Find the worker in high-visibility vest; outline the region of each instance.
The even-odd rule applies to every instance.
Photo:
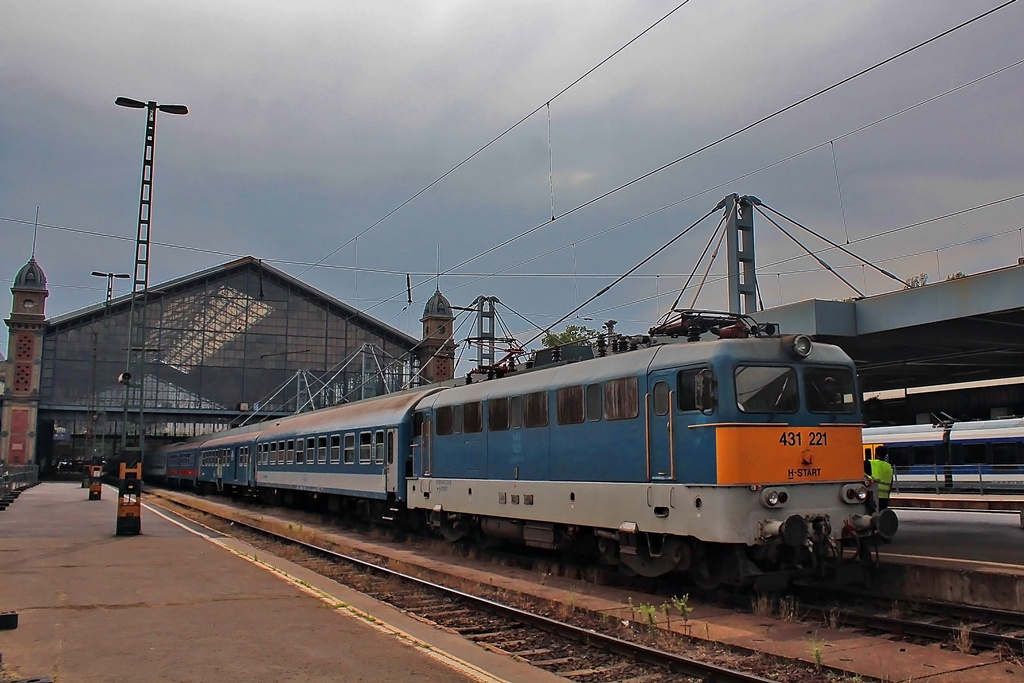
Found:
[[[893,468],[887,460],[888,455],[886,446],[877,446],[872,457],[870,453],[865,469],[867,473],[875,483],[877,494],[877,507],[879,511],[886,509],[889,504],[890,493],[894,476]]]

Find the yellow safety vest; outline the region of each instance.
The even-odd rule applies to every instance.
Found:
[[[877,486],[879,499],[888,499],[890,494],[893,478],[893,468],[889,463],[883,460],[872,459],[870,462],[872,479],[877,482]]]

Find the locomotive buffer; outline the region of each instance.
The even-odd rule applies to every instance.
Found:
[[[142,466],[139,462],[130,468],[123,461],[119,467],[119,493],[117,510],[116,535],[138,535],[141,531],[141,472]]]

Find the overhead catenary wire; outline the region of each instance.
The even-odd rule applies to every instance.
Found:
[[[505,129],[467,157],[394,208],[349,240],[329,253],[320,260],[298,275],[301,276],[310,269],[320,265],[358,238],[369,232],[483,152],[544,108],[549,107],[551,102],[567,92],[627,48],[667,19],[691,0],[684,0],[656,21],[560,90],[553,96]]]

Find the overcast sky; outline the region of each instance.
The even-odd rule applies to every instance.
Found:
[[[1024,193],[1024,63],[848,136],[857,129],[1024,59],[1024,2],[1017,3],[557,221],[557,216],[1000,4],[997,0],[784,1],[693,0],[568,91],[555,95],[680,3],[672,2],[397,1],[372,3],[297,1],[0,0],[0,278],[7,284],[31,254],[34,213],[40,207],[36,258],[49,278],[49,317],[102,301],[105,283],[89,271],[133,271],[145,113],[113,106],[117,96],[189,106],[189,116],[158,115],[153,198],[151,285],[242,256],[254,255],[414,336],[439,263],[441,273],[534,227],[535,232],[441,276],[440,287],[455,305],[467,305],[478,295],[497,296],[507,326],[525,340],[532,327],[510,309],[542,327],[550,325],[709,211],[728,193],[749,194],[904,278],[926,272],[931,282],[1015,264],[1024,255],[1022,198],[882,236],[890,230]],[[613,317],[623,332],[644,332],[671,303],[692,270],[718,222],[718,212],[625,281],[566,321],[596,327]],[[845,298],[856,295],[759,216],[755,228],[761,297],[766,308],[809,298]],[[900,286],[833,250],[822,256],[869,296]],[[487,150],[353,242],[354,238],[505,129],[550,100],[542,109]],[[726,309],[724,247],[695,306]],[[405,274],[412,275],[414,304],[406,310]],[[734,182],[738,178],[808,149],[806,153]],[[799,234],[815,250],[823,243]]]

